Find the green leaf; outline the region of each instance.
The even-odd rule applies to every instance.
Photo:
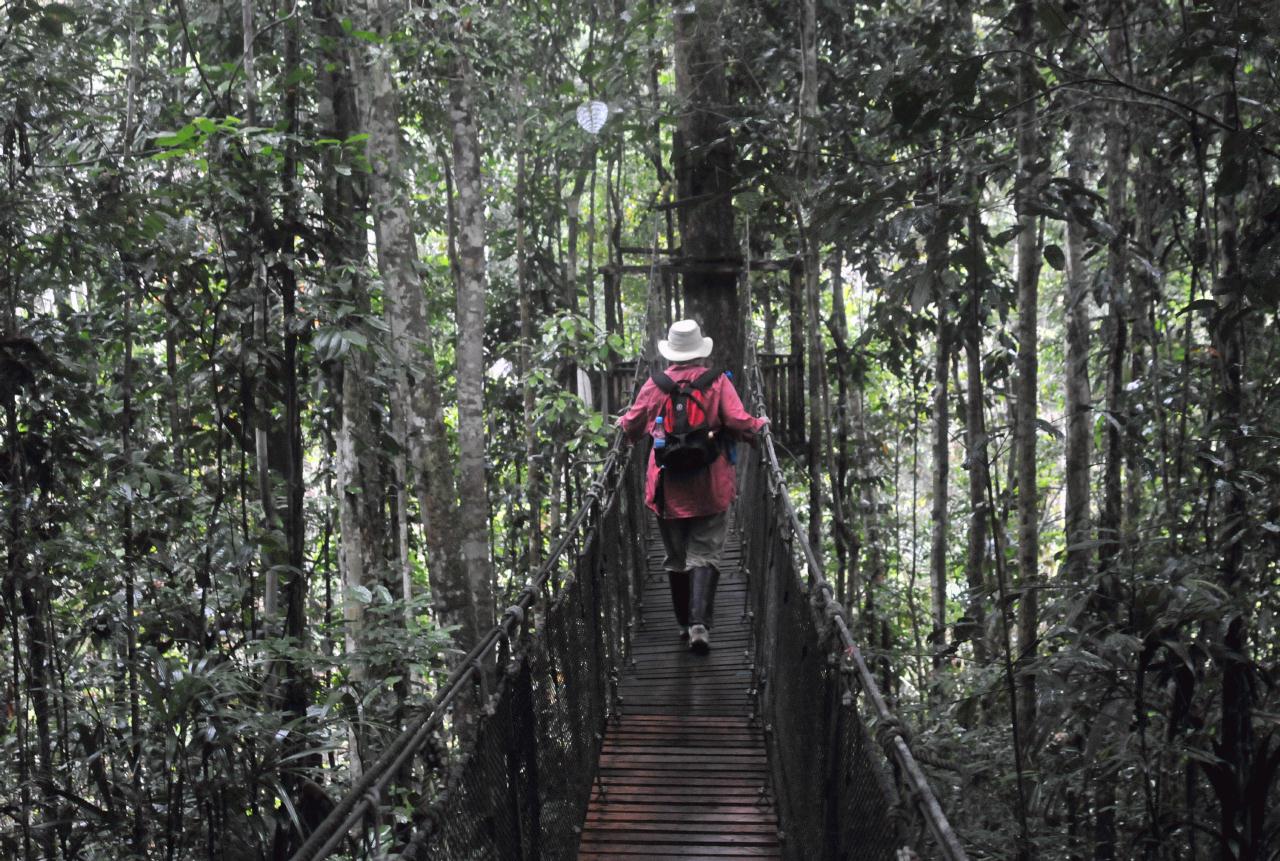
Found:
[[[1001,247],[1005,245],[1022,231],[1019,226],[1014,226],[990,238],[990,244],[995,247]]]
[[[1064,271],[1066,263],[1064,254],[1061,248],[1056,245],[1050,245],[1045,247],[1043,252],[1045,261],[1054,269],[1058,271]]]
[[[196,133],[196,127],[192,124],[188,124],[172,134],[162,135],[156,138],[156,144],[159,146],[169,148],[181,146],[193,139]]]

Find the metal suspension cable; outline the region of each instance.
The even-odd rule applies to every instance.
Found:
[[[517,601],[505,610],[500,621],[485,634],[457,665],[431,702],[430,709],[413,720],[365,771],[292,857],[290,861],[319,861],[326,858],[339,847],[349,831],[377,804],[391,779],[422,747],[443,721],[449,706],[480,671],[484,659],[503,642],[509,642],[555,571],[562,556],[589,515],[606,509],[612,500],[622,471],[619,467],[626,447],[623,431],[618,430],[614,435],[607,454],[579,509],[566,525],[547,558],[521,592]],[[645,365],[637,359],[632,394],[643,378]]]
[[[880,725],[892,728],[884,745],[899,768],[937,847],[946,861],[967,861],[967,856],[901,730],[901,723],[888,706],[849,629],[845,609],[837,599],[818,559],[807,539],[806,532],[789,497],[785,477],[778,459],[770,426],[766,425],[763,432],[763,450],[773,495],[783,507],[794,540],[801,548],[809,573],[810,594],[818,596],[819,608],[833,623],[840,642],[843,666],[856,674]],[[763,403],[763,379],[752,343],[749,363],[751,394],[757,403]]]

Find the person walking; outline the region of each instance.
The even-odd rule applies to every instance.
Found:
[[[709,652],[714,601],[727,529],[727,513],[736,493],[736,475],[732,455],[739,438],[754,444],[768,417],[754,417],[746,411],[728,375],[710,368],[713,340],[703,335],[697,321],[683,320],[671,324],[667,338],[659,341],[658,352],[671,363],[664,372],[656,372],[642,386],[633,403],[617,422],[630,443],[636,443],[647,433],[653,440],[646,476],[645,503],[656,514],[665,551],[664,566],[682,639],[688,637],[690,650],[699,653]]]

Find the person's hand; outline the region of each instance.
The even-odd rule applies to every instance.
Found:
[[[766,415],[762,415],[758,417],[761,423],[761,427],[762,431],[765,426],[771,426],[771,419]]]

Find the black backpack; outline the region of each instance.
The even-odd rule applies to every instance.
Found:
[[[705,468],[715,461],[722,451],[716,432],[710,425],[711,416],[707,413],[706,392],[721,374],[718,370],[710,369],[692,380],[677,382],[661,371],[652,374],[653,383],[668,397],[661,410],[666,434],[665,446],[654,449],[656,463],[664,469],[676,473],[693,473]]]

